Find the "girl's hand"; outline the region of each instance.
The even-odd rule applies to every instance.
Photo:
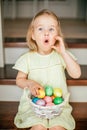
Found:
[[[40,84],[36,82],[31,80],[27,80],[28,84],[29,83],[28,87],[29,85],[29,90],[30,90],[32,95],[36,97],[37,96],[39,95],[39,91],[37,90],[42,89],[44,89]]]
[[[57,51],[57,52],[61,54],[65,53],[65,47],[64,42],[62,37],[58,36],[55,38],[58,42],[59,43],[54,45],[51,47]]]
[[[19,70],[16,78],[16,82],[17,86],[22,87],[20,88],[25,88],[26,87],[30,89],[28,90],[30,90],[32,95],[36,96],[39,95],[39,91],[37,90],[42,89],[44,88],[40,85],[40,84],[33,80],[27,79],[28,75],[20,71]]]

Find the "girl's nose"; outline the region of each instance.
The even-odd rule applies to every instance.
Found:
[[[46,36],[50,35],[49,34],[48,30],[45,30],[44,35]]]

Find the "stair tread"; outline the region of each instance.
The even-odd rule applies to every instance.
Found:
[[[6,102],[7,101],[0,101],[0,128],[4,128],[2,127],[7,128],[15,128],[14,123],[14,119],[16,112],[17,114],[18,106],[19,102],[13,101],[15,102],[10,101]],[[71,103],[70,103],[73,108],[72,114],[74,117],[76,121],[77,125],[79,125],[80,129],[82,127],[83,129],[80,130],[83,130],[85,128],[83,127],[87,128],[87,102],[73,102]]]
[[[16,38],[12,37],[5,37],[4,40],[4,47],[27,47],[26,38],[24,37],[14,37]],[[65,41],[69,48],[87,48],[87,39],[85,38],[86,39],[82,38],[65,38]]]
[[[0,101],[0,115],[1,119],[0,117],[1,120],[6,119],[6,120],[13,119],[13,115],[14,117],[17,111],[19,102],[17,101]],[[86,120],[87,122],[87,102],[70,102],[70,103],[73,108],[73,112],[72,113],[75,119],[78,120]],[[6,116],[8,115],[11,117]]]
[[[0,84],[4,84],[4,85],[8,84],[11,85],[15,85],[16,83],[15,78],[16,80],[17,70],[12,69],[13,64],[12,66],[12,64],[7,64],[7,66],[6,64],[4,68],[0,68]],[[68,85],[85,85],[86,87],[87,83],[87,65],[81,65],[81,69],[82,73],[80,78],[79,79],[75,79],[71,78],[66,72],[67,81]]]

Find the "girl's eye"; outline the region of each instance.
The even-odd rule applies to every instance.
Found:
[[[54,31],[54,28],[50,28],[49,31]]]
[[[44,29],[42,28],[38,28],[39,31],[42,31]]]

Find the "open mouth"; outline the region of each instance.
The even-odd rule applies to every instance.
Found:
[[[50,42],[49,41],[47,38],[44,42],[45,42],[46,44]]]

